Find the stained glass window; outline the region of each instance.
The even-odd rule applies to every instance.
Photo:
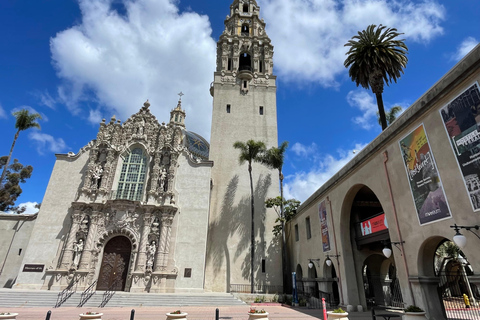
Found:
[[[125,160],[123,164],[120,176],[117,193],[117,199],[125,199],[137,201],[142,201],[143,190],[145,182],[146,172],[146,158],[147,158],[142,149],[136,148],[131,151],[131,152]]]

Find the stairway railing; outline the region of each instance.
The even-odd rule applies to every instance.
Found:
[[[97,280],[95,280],[89,287],[82,292],[80,301],[77,307],[83,307],[83,306],[96,292],[94,288],[97,282]]]
[[[102,308],[106,305],[115,293],[116,292],[116,288],[118,284],[119,280],[118,279],[112,283],[107,290],[107,291],[104,292],[102,301],[99,307]]]
[[[76,278],[78,279],[73,279],[70,283],[63,291],[58,294],[57,301],[54,307],[54,308],[58,308],[76,292],[77,285],[80,278]]]

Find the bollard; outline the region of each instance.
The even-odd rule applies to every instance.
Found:
[[[463,297],[466,308],[470,308],[470,304],[469,297],[465,294],[463,294]]]
[[[45,320],[50,320],[51,315],[51,311],[49,310],[46,315],[46,316]]]
[[[131,312],[130,320],[134,320],[135,314],[135,309],[132,309]]]
[[[219,320],[219,310],[217,307],[216,311],[215,320]]]

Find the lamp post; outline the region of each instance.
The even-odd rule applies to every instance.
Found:
[[[399,248],[399,244],[402,244],[406,242],[404,241],[396,242],[384,241],[384,245],[385,245],[384,249],[382,249],[382,252],[383,254],[387,259],[390,258],[391,254],[392,254],[392,250],[388,247],[388,244],[393,244],[396,248],[400,250],[401,253],[401,249]]]
[[[461,233],[460,234],[460,229],[464,229],[473,233],[476,237],[480,239],[480,235],[473,231],[472,229],[479,230],[480,226],[479,225],[467,226],[459,226],[455,224],[454,226],[450,226],[450,228],[454,229],[456,233],[453,237],[453,242],[461,249],[463,249],[466,245],[467,240],[465,236]]]

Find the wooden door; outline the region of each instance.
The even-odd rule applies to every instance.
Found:
[[[131,244],[129,239],[123,236],[117,236],[119,237],[112,238],[105,246],[102,262],[97,285],[97,290],[109,290],[124,291],[127,276],[131,252]]]

